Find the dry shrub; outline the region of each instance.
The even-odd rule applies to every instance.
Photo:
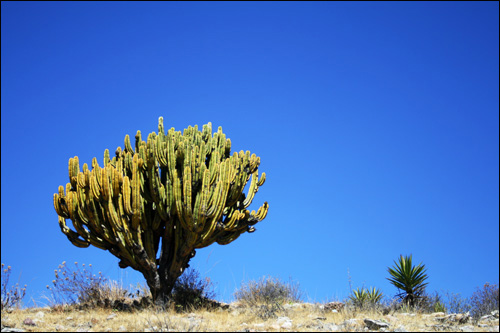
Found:
[[[188,269],[179,277],[174,286],[172,293],[172,299],[175,304],[176,311],[190,311],[194,309],[207,308],[211,305],[215,296],[215,292],[213,290],[213,285],[209,278],[201,279],[197,270],[193,269]]]
[[[470,298],[471,310],[471,315],[475,320],[479,320],[480,317],[490,314],[493,311],[499,309],[499,290],[498,285],[494,284],[485,283],[481,289],[477,288]]]
[[[301,301],[302,293],[299,287],[299,284],[292,281],[285,283],[278,278],[268,276],[256,281],[252,280],[246,284],[242,284],[241,288],[234,293],[236,300],[251,306],[270,303],[277,303],[282,304],[288,302],[292,303]]]
[[[74,268],[68,267],[64,261],[55,271],[55,278],[52,282],[52,286],[46,285],[51,294],[47,297],[52,308],[68,305],[72,306],[77,305],[85,307],[99,307],[123,309],[131,309],[129,302],[139,306],[138,298],[141,300],[140,305],[142,308],[151,302],[145,299],[150,297],[147,287],[138,285],[134,288],[124,288],[122,285],[103,276],[101,272],[93,275],[91,263],[86,267],[84,263],[80,267],[76,261]]]
[[[1,310],[17,307],[16,308],[20,307],[21,302],[25,295],[27,284],[22,288],[19,287],[19,282],[9,288],[9,281],[11,270],[11,266],[4,267],[6,266],[2,262],[1,267],[2,271],[1,276]]]
[[[260,318],[264,320],[277,317],[281,314],[286,314],[283,304],[288,303],[301,302],[302,293],[298,283],[294,283],[291,279],[287,283],[283,282],[278,278],[268,277],[263,277],[257,281],[253,280],[243,284],[234,294],[237,301],[250,307],[252,312]]]

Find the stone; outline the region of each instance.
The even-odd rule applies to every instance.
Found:
[[[333,323],[326,323],[322,325],[322,329],[328,331],[332,332],[333,331],[341,331],[342,329],[342,327]]]
[[[468,312],[464,314],[450,314],[443,317],[436,317],[435,319],[440,322],[445,323],[463,324],[467,323],[471,320],[470,313]]]
[[[346,320],[342,323],[340,324],[343,326],[349,326],[356,325],[357,323],[357,319],[349,319],[347,320]]]
[[[378,330],[382,328],[388,328],[390,325],[387,323],[381,321],[369,319],[370,318],[367,318],[363,320],[365,324],[368,328],[369,329],[374,330]]]
[[[460,330],[463,332],[474,332],[474,327],[469,325],[470,326],[464,326],[460,327]]]
[[[433,326],[429,326],[435,331],[441,331],[450,330],[451,328],[451,326],[447,325],[431,325]]]
[[[44,312],[40,311],[38,311],[35,315],[35,317],[40,318],[38,319],[44,318],[45,314]]]
[[[398,321],[397,320],[397,318],[395,316],[389,315],[385,315],[384,318],[386,320],[390,323]]]
[[[23,324],[29,326],[34,326],[36,325],[34,321],[30,318],[28,317],[24,319]]]
[[[396,328],[395,328],[393,332],[410,332],[402,325],[400,326],[399,326]]]
[[[456,318],[455,316],[455,321],[456,321],[460,324],[464,324],[469,322],[471,318],[469,312],[468,312],[464,314],[457,314]]]
[[[278,329],[281,328],[287,329],[291,329],[292,327],[292,321],[290,318],[286,317],[278,317],[277,321],[276,319],[276,324],[279,326]]]
[[[110,320],[116,317],[118,315],[115,313],[113,313],[109,315],[106,319],[106,320]]]
[[[499,319],[499,311],[497,310],[493,311],[492,310],[491,314],[483,316],[479,319],[479,322],[485,321],[489,322],[494,321],[498,319]]]
[[[300,303],[292,303],[290,304],[285,304],[284,303],[283,308],[288,310],[288,309],[305,308],[304,304]]]

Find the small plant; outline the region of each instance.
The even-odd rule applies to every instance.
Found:
[[[377,288],[371,287],[368,289],[364,288],[358,288],[352,292],[352,295],[348,297],[352,303],[353,303],[354,307],[361,309],[372,308],[379,304],[382,299],[383,295],[381,291]]]
[[[387,268],[392,278],[387,278],[395,287],[402,291],[402,292],[397,295],[403,302],[407,304],[412,308],[414,307],[416,303],[422,296],[428,283],[423,283],[428,277],[425,273],[426,271],[425,266],[421,263],[415,267],[412,263],[412,256],[403,256],[401,255],[398,262],[395,261],[395,265],[391,268]]]
[[[215,297],[215,293],[213,290],[213,285],[209,278],[200,279],[198,270],[193,269],[188,269],[175,283],[172,294],[172,299],[175,303],[175,307],[177,311],[191,310],[206,307],[211,304],[211,300]]]
[[[425,313],[442,312],[447,312],[446,307],[442,300],[441,296],[436,292],[432,295],[428,294],[424,291],[416,301],[413,310],[417,310],[417,311]]]
[[[446,300],[445,302],[447,311],[450,313],[465,313],[471,310],[471,308],[470,299],[464,298],[458,293],[455,293],[447,292],[443,295],[445,295]]]
[[[298,283],[295,283],[290,280],[287,284],[277,278],[273,278],[268,276],[269,277],[262,277],[259,281],[252,280],[246,284],[242,284],[241,288],[234,293],[236,300],[250,307],[255,314],[260,318],[264,320],[277,317],[279,313],[286,312],[282,304],[289,303],[300,302],[302,295]]]
[[[97,300],[101,298],[101,291],[103,288],[107,280],[100,271],[97,276],[91,272],[92,266],[90,263],[89,269],[85,268],[85,264],[82,264],[83,269],[80,269],[77,262],[75,262],[75,269],[68,268],[65,261],[54,270],[55,278],[52,282],[52,288],[47,284],[47,289],[51,291],[53,305],[58,304],[71,304],[84,303]]]
[[[434,306],[433,311],[436,312],[446,312],[446,308],[444,304],[440,301],[439,301],[434,304]]]
[[[498,285],[494,284],[485,283],[481,289],[477,288],[470,298],[471,310],[471,316],[477,321],[481,316],[489,314],[493,311],[499,309],[499,290]]]
[[[1,263],[1,267],[2,271],[1,276],[1,310],[15,307],[19,307],[21,302],[25,295],[27,284],[22,288],[19,287],[19,283],[16,283],[16,285],[9,288],[9,281],[11,270],[11,266],[5,267],[4,263]]]
[[[282,304],[289,302],[301,302],[302,293],[299,288],[299,284],[291,281],[291,280],[287,283],[282,282],[279,278],[264,277],[257,281],[251,281],[246,284],[242,284],[241,288],[234,293],[236,300],[251,306],[263,304],[277,303]]]

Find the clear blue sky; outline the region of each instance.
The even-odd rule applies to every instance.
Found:
[[[245,234],[227,246],[214,245],[198,251],[191,265],[215,282],[219,299],[229,301],[242,282],[268,275],[298,281],[310,302],[345,297],[349,295],[348,270],[354,287],[375,286],[391,297],[398,291],[387,280],[387,269],[400,254],[413,254],[413,260],[428,267],[429,291],[450,291],[467,296],[486,282],[499,283],[499,2],[127,2],[1,2],[1,262],[13,266],[11,281],[29,285],[27,299],[41,300],[40,295],[53,278],[53,271],[62,261],[85,263],[126,284],[145,280],[131,269],[120,270],[113,254],[94,248],[81,249],[73,246],[61,232],[53,205],[53,193],[68,180],[68,158],[78,155],[81,164],[90,163],[94,155],[101,162],[104,150],[122,147],[125,134],[157,132],[158,116],[164,116],[166,128],[182,130],[190,125],[212,123],[215,129],[220,125],[233,144],[233,151],[249,150],[262,158],[259,170],[267,173],[267,181],[257,194],[251,209],[256,209],[266,200],[270,205],[269,214],[253,234]]]

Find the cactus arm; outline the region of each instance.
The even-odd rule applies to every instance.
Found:
[[[192,225],[192,185],[191,168],[187,165],[184,170],[183,179],[183,199],[184,199],[182,204],[184,209],[183,216],[184,216],[183,220],[188,224],[189,224],[188,228],[190,231],[194,231],[194,227],[196,227]]]
[[[132,179],[131,185],[132,199],[132,209],[133,213],[132,220],[132,228],[135,232],[139,226],[140,222],[142,203],[142,198],[140,192],[140,178],[138,162],[138,155],[134,154],[133,162]]]

